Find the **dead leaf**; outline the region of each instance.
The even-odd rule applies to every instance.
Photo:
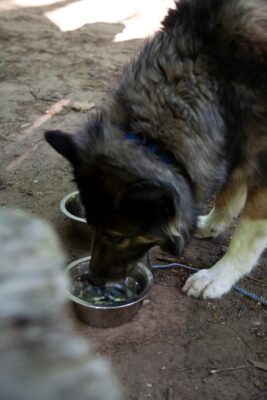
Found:
[[[21,129],[25,129],[31,126],[33,124],[29,123],[25,123],[20,126]]]
[[[86,111],[91,109],[95,107],[95,104],[91,102],[92,103],[86,102],[74,102],[69,105],[70,109],[77,112],[82,111]]]
[[[267,363],[265,362],[256,361],[248,360],[253,366],[266,372],[267,372]]]

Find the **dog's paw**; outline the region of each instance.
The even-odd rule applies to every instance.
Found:
[[[230,290],[234,282],[228,277],[220,271],[215,271],[211,268],[210,270],[205,269],[198,272],[188,278],[182,290],[190,296],[197,297],[201,297],[205,299],[210,298],[219,298]]]
[[[215,237],[222,233],[230,224],[230,221],[226,220],[225,220],[220,216],[213,210],[207,215],[198,217],[197,226],[197,230],[195,236],[195,237],[200,239],[209,238]]]

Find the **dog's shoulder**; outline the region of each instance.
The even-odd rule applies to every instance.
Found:
[[[204,53],[215,61],[217,65],[221,65],[220,74],[234,80],[239,73],[243,80],[247,80],[252,71],[260,76],[261,80],[266,80],[267,56],[267,2],[262,0],[181,0],[177,3],[175,8],[170,10],[162,23],[163,31],[173,36],[176,41],[177,50],[181,53],[184,47],[189,48],[190,55],[194,58]]]

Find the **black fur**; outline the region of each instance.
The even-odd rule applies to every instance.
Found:
[[[261,0],[180,0],[163,21],[162,28],[153,38],[147,41],[141,51],[126,67],[110,103],[96,114],[78,135],[70,137],[56,131],[45,134],[49,143],[72,163],[76,180],[86,212],[88,222],[94,231],[92,260],[92,273],[95,280],[119,278],[127,273],[126,265],[140,258],[152,246],[159,245],[177,255],[192,235],[196,224],[197,211],[203,202],[226,185],[232,174],[239,171],[245,183],[254,187],[267,180],[265,156],[267,149],[267,115],[266,111],[267,65],[267,15],[266,2]],[[125,140],[124,136],[127,131],[142,135],[149,141],[156,143],[173,157],[173,165],[165,164],[157,154],[152,154],[147,148]]]

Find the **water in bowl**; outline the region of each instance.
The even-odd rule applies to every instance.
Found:
[[[73,295],[83,300],[91,303],[96,305],[115,304],[127,302],[132,300],[140,294],[142,290],[140,283],[132,277],[128,276],[125,280],[117,282],[108,283],[104,285],[94,285],[89,282],[87,273],[74,277],[70,290]]]

